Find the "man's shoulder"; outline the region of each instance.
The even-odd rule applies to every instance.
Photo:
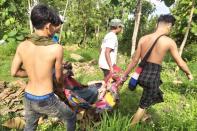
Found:
[[[21,44],[20,42],[17,48],[19,50],[23,49],[24,50],[27,45],[30,44],[31,44],[31,42],[27,40],[24,40],[26,41],[22,41]]]
[[[160,37],[158,41],[162,43],[162,42],[169,43],[174,42],[174,40],[168,36],[164,35]],[[157,38],[159,36],[155,36],[152,34],[147,34],[149,35],[142,36],[140,39],[141,42],[146,41],[147,41],[153,38]]]
[[[165,36],[161,36],[161,39],[160,37],[159,42],[164,43],[169,43],[167,44],[175,43],[173,39],[168,36],[164,35]]]
[[[152,37],[149,35],[146,35],[142,36],[139,40],[140,43],[144,43],[150,39]]]
[[[63,49],[62,45],[58,44],[53,44],[55,45],[49,45],[48,48],[49,48],[55,52],[62,52],[63,50]]]
[[[20,41],[19,46],[24,46],[31,43],[31,41],[27,40],[21,42]]]
[[[56,43],[52,45],[49,45],[53,47],[54,47],[58,49],[62,49],[63,48],[62,45]]]

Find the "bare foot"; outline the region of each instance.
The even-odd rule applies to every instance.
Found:
[[[144,115],[141,120],[143,122],[147,122],[150,118],[151,120],[151,115],[149,114],[144,114]]]

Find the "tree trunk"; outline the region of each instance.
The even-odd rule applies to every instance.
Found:
[[[95,38],[97,42],[98,42],[100,30],[99,25],[95,25]]]
[[[33,7],[39,3],[39,0],[28,0],[28,4],[29,16],[29,20],[30,32],[32,35],[33,31],[33,26],[30,19],[31,11]]]
[[[67,0],[67,1],[63,14],[63,19],[65,19],[67,9],[69,1],[70,0]],[[60,44],[61,42],[62,33],[63,29],[64,23],[63,23],[60,30],[59,41]]]
[[[138,0],[136,11],[135,16],[135,22],[133,34],[132,39],[132,43],[131,56],[134,54],[136,46],[136,41],[139,27],[141,15],[142,1],[143,0]]]
[[[30,30],[30,34],[34,33],[33,32],[33,28],[30,17],[31,13],[31,2],[32,1],[28,0],[28,4],[29,16],[29,22]]]
[[[192,2],[192,9],[191,10],[189,19],[188,24],[185,35],[180,47],[179,52],[180,56],[181,56],[186,43],[187,38],[188,36],[192,21],[192,19],[195,7],[194,6],[194,0]],[[175,70],[175,75],[176,75],[179,69],[178,65]]]
[[[106,31],[108,31],[109,26],[108,28],[109,24],[109,18],[106,19],[107,26],[106,27]]]
[[[194,0],[192,2],[192,9],[191,10],[189,19],[188,24],[184,38],[180,47],[179,54],[182,55],[183,50],[185,46],[186,42],[189,32],[191,26],[192,20],[193,15],[195,7],[194,9]]]
[[[81,44],[85,45],[83,46],[86,47],[87,34],[87,21],[85,21],[84,24],[83,28],[84,26],[84,32],[83,39]]]

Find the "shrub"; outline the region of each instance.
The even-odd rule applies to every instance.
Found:
[[[192,44],[185,48],[185,50],[183,52],[183,58],[187,59],[189,61],[197,61],[197,44],[195,43]]]

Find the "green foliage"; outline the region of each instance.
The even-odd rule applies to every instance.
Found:
[[[197,61],[197,44],[192,44],[190,45],[184,49],[183,55],[183,59],[184,58],[188,61]]]
[[[176,18],[176,22],[175,26],[173,30],[173,36],[176,40],[178,44],[182,44],[181,43],[183,40],[187,26],[188,26],[188,22],[190,14],[192,7],[192,1],[184,0],[179,0],[177,1],[176,1],[175,5],[172,9],[172,13],[175,17]],[[196,9],[195,9],[192,20],[192,24],[190,30],[187,40],[187,44],[192,44],[192,43],[196,44],[197,34],[197,13]]]
[[[142,4],[142,11],[140,23],[138,35],[138,39],[144,35],[148,33],[153,32],[155,27],[156,17],[151,17],[151,19],[148,19],[150,13],[151,14],[155,9],[155,7],[148,2],[147,1],[143,1]],[[130,56],[131,45],[131,41],[133,33],[134,23],[134,18],[133,18],[126,20],[124,26],[124,31],[120,40],[121,45],[119,46],[120,50],[121,53],[125,55]]]
[[[0,45],[0,57],[9,56],[13,55],[15,52],[17,45],[17,43],[16,45],[14,39],[13,42],[9,42],[8,44],[4,45]]]
[[[142,6],[142,15],[141,17],[139,30],[138,39],[142,36],[147,34],[148,33],[153,32],[156,25],[155,20],[156,17],[153,17],[153,16],[149,18],[149,14],[150,14],[155,11],[155,7],[151,4],[149,3],[151,2],[143,1]]]
[[[25,37],[28,33],[28,30],[25,28],[20,27],[22,26],[16,26],[18,27],[14,30],[9,31],[11,32],[5,32],[5,34],[3,36],[3,40],[6,40],[4,41],[8,43],[8,44],[12,43],[13,44],[17,44],[22,41],[23,41]]]
[[[113,115],[109,115],[108,113],[104,113],[103,116],[102,120],[100,124],[101,125],[97,127],[96,131],[120,131],[124,130],[125,131],[129,131],[131,130],[130,125],[130,120],[129,116],[121,116],[123,115],[119,113],[121,112],[113,112]]]
[[[79,49],[73,52],[74,53],[79,55],[83,57],[84,59],[81,61],[79,62],[88,62],[89,61],[98,59],[99,55],[99,49],[95,48],[81,48],[83,49]],[[70,60],[72,62],[76,62],[76,61],[70,58],[70,53],[72,53],[65,50],[64,53],[64,59],[68,61]]]
[[[61,131],[66,130],[64,124],[62,123],[55,123],[48,122],[44,123],[38,126],[38,130],[41,131]]]
[[[106,30],[105,26],[106,27],[107,26],[106,21],[106,17],[104,16],[109,15],[105,13],[109,12],[109,13],[111,12],[107,11],[107,7],[99,1],[90,0],[88,1],[72,1],[70,5],[70,7],[67,14],[68,21],[66,22],[65,27],[66,33],[65,33],[67,41],[65,42],[72,43],[77,43],[80,45],[86,44],[89,40],[94,38],[94,37],[98,36],[101,31]]]
[[[5,53],[9,55],[13,54],[13,52],[15,52],[16,45],[21,41],[22,41],[29,31],[29,30],[26,23],[28,22],[27,11],[27,1],[11,0],[2,0],[0,4],[0,10],[1,10],[0,14],[1,18],[0,23],[0,28],[1,32],[0,33],[0,39],[3,39],[8,45],[5,46],[0,48],[1,52],[0,53]],[[19,7],[21,8],[18,8]]]
[[[173,4],[174,4],[175,0],[163,0],[166,6],[169,7]]]
[[[8,57],[6,54],[5,56],[1,54],[0,57],[0,81],[9,81],[17,79],[12,77],[11,77],[10,73],[11,75],[10,68],[11,70],[11,65],[12,57]]]

